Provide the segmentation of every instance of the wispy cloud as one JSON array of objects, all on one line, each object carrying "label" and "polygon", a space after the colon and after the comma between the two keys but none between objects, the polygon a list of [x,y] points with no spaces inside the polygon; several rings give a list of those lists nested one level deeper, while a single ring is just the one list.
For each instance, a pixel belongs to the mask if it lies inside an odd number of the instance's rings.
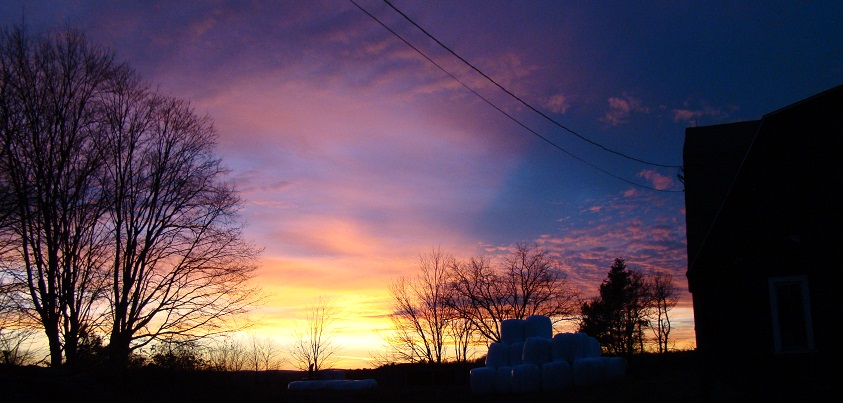
[{"label": "wispy cloud", "polygon": [[645,179],[650,185],[656,189],[661,190],[670,189],[674,184],[674,180],[672,177],[664,175],[655,170],[645,170],[638,173],[637,176]]},{"label": "wispy cloud", "polygon": [[672,109],[672,116],[674,121],[678,123],[682,123],[694,125],[700,124],[700,120],[704,120],[703,124],[716,123],[722,121],[740,109],[736,105],[722,106],[712,106],[709,101],[701,99],[690,98],[683,102],[682,107]]},{"label": "wispy cloud", "polygon": [[554,113],[565,114],[571,105],[571,97],[561,94],[556,94],[549,97],[544,104],[547,109]]},{"label": "wispy cloud", "polygon": [[[615,257],[624,257],[629,267],[647,272],[660,271],[672,273],[679,288],[684,290],[684,274],[687,265],[684,215],[682,213],[682,203],[677,203],[674,196],[655,195],[649,192],[634,191],[622,193],[616,196],[596,199],[584,205],[582,209],[583,213],[571,219],[561,220],[559,232],[544,234],[535,241],[553,253],[568,269],[572,279],[587,296],[596,294],[597,287],[604,278]],[[683,305],[690,304],[690,296],[682,292]]]},{"label": "wispy cloud", "polygon": [[694,110],[688,109],[673,109],[673,117],[675,122],[697,123],[700,118],[704,117],[721,118],[727,115],[727,114],[719,109],[708,107]]},{"label": "wispy cloud", "polygon": [[626,123],[630,116],[635,113],[649,113],[650,109],[644,105],[640,99],[632,96],[624,95],[625,96],[613,97],[608,98],[609,110],[603,117],[602,120],[613,126],[617,126],[621,124]]}]

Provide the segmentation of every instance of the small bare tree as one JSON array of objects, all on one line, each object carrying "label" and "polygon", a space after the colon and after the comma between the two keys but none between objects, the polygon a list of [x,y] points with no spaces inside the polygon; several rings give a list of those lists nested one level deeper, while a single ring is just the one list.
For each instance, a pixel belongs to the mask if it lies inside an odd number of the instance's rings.
[{"label": "small bare tree", "polygon": [[306,310],[306,319],[295,328],[292,335],[293,340],[287,349],[293,365],[300,370],[308,372],[309,377],[318,376],[318,371],[332,367],[335,362],[335,356],[339,350],[339,346],[334,342],[333,325],[337,318],[338,312],[333,300],[326,297],[319,297],[315,303]]},{"label": "small bare tree", "polygon": [[252,334],[249,339],[250,349],[248,354],[249,364],[253,367],[255,371],[276,369],[280,367],[283,361],[279,356],[280,350],[277,344],[271,338],[259,338]]},{"label": "small bare tree", "polygon": [[22,326],[27,324],[26,318],[19,308],[19,301],[25,293],[25,288],[19,283],[14,282],[5,269],[8,262],[3,259],[4,244],[0,239],[0,364],[21,365],[32,363],[34,354],[31,348],[36,331],[32,328]]},{"label": "small bare tree", "polygon": [[673,281],[673,276],[669,273],[655,273],[647,276],[647,286],[653,308],[653,316],[649,322],[657,343],[657,352],[664,353],[669,350],[669,336],[672,328],[669,315],[669,311],[674,308],[678,301],[677,289]]},{"label": "small bare tree", "polygon": [[175,370],[186,370],[190,371],[207,369],[207,361],[202,357],[206,355],[205,348],[194,341],[190,340],[180,340],[176,338],[166,338],[158,340],[151,345],[151,350],[150,359],[152,364],[166,369]]},{"label": "small bare tree", "polygon": [[447,354],[447,334],[450,322],[456,319],[450,306],[451,290],[449,286],[448,269],[452,264],[454,258],[444,253],[439,249],[435,249],[425,256],[421,256],[419,266],[420,272],[415,277],[400,277],[393,282],[389,288],[393,304],[391,318],[394,330],[387,343],[401,361],[412,362],[420,361],[434,363],[441,363]]},{"label": "small bare tree", "polygon": [[472,358],[472,351],[471,347],[476,345],[481,341],[471,321],[458,316],[458,311],[454,310],[451,317],[447,323],[447,336],[452,342],[454,353],[454,360],[458,362],[466,362]]},{"label": "small bare tree", "polygon": [[220,371],[239,371],[244,369],[249,362],[250,356],[247,345],[236,337],[226,336],[208,343],[207,350],[207,361],[210,369]]},{"label": "small bare tree", "polygon": [[32,348],[33,340],[36,332],[31,329],[20,329],[0,328],[0,364],[15,365],[26,365],[34,362],[34,354]]}]

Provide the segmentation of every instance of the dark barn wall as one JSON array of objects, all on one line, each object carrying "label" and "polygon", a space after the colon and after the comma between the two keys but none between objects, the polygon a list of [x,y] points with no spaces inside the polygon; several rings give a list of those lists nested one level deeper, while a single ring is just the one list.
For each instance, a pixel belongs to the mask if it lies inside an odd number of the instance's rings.
[{"label": "dark barn wall", "polygon": [[[769,385],[774,378],[783,384],[821,384],[829,377],[824,367],[843,358],[843,345],[837,326],[843,307],[843,269],[839,265],[843,243],[843,90],[841,86],[767,115],[760,121],[687,129],[684,153],[689,266],[688,279],[693,301],[698,351],[704,355],[710,371],[739,384],[750,380]],[[814,346],[814,352],[795,354],[775,353],[768,278],[802,275],[808,278]],[[736,157],[752,137],[756,137],[736,178],[735,174],[741,158]],[[717,215],[723,196],[734,178],[734,185]]]},{"label": "dark barn wall", "polygon": [[[735,284],[736,278],[728,279],[729,274],[735,272],[733,265],[725,263],[732,251],[716,246],[722,238],[713,232],[722,232],[722,226],[712,227],[713,222],[718,213],[735,175],[758,128],[760,121],[686,129],[684,152],[687,243],[689,264],[688,277],[694,308],[697,349],[701,351],[722,351],[730,345],[722,346],[719,340],[732,340],[730,334],[743,324],[737,307],[728,305],[736,303],[736,295],[745,294],[744,287]],[[706,254],[699,255],[700,250],[705,242]]]},{"label": "dark barn wall", "polygon": [[828,342],[830,332],[829,319],[837,317],[843,305],[832,289],[840,285],[841,271],[834,269],[838,261],[837,252],[843,248],[843,198],[840,194],[843,183],[843,128],[843,88],[834,90],[766,116],[733,191],[724,207],[724,214],[716,229],[719,250],[731,250],[731,258],[746,259],[746,275],[743,282],[754,290],[746,296],[764,301],[752,301],[745,311],[746,316],[766,316],[753,321],[758,327],[750,330],[759,340],[757,352],[772,353],[769,301],[767,278],[797,275],[808,275],[816,350],[823,352],[841,351],[841,343]]}]

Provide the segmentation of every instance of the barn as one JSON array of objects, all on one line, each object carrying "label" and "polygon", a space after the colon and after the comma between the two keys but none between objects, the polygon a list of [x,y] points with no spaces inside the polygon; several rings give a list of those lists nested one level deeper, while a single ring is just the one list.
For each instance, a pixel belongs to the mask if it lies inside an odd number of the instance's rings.
[{"label": "barn", "polygon": [[703,383],[712,394],[755,395],[807,397],[827,394],[841,374],[842,335],[839,324],[843,307],[843,268],[837,254],[843,251],[843,84],[763,116],[760,120],[686,129],[683,155],[688,259],[687,279],[693,302],[697,350],[703,364]]}]

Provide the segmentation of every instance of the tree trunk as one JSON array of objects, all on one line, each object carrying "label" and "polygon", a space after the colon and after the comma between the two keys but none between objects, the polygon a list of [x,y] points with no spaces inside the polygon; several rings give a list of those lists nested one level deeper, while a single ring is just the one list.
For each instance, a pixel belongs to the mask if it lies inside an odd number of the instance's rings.
[{"label": "tree trunk", "polygon": [[64,348],[65,352],[65,364],[70,367],[74,367],[77,363],[78,351],[78,334],[72,331],[65,335],[65,344]]},{"label": "tree trunk", "polygon": [[119,333],[112,333],[110,337],[109,345],[107,350],[109,355],[108,359],[109,365],[113,370],[122,370],[127,368],[131,351],[130,346],[130,342],[131,338]]},{"label": "tree trunk", "polygon": [[62,363],[62,346],[60,341],[58,329],[57,328],[45,328],[45,332],[48,339],[50,354],[50,367],[55,368],[61,367]]}]

